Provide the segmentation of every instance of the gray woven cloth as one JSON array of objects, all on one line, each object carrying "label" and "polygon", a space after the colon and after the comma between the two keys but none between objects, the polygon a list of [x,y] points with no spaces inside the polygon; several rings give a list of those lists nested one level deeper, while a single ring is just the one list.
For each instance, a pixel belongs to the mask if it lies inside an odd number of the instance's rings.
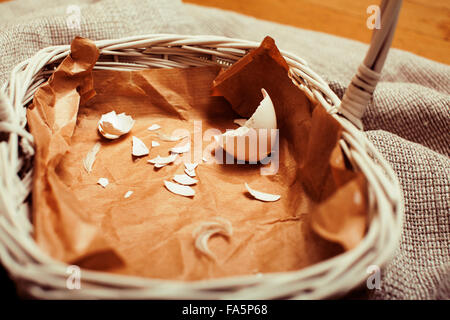
[{"label": "gray woven cloth", "polygon": [[[379,85],[363,119],[368,136],[391,164],[400,179],[403,191],[405,204],[404,226],[400,246],[392,262],[383,269],[380,290],[363,290],[363,296],[373,299],[450,299],[450,207],[449,203],[450,147],[450,67],[406,52],[394,49],[389,53]],[[178,0],[133,0],[125,2],[118,0],[52,0],[44,1],[22,0],[0,4],[0,83],[5,82],[12,67],[42,48],[57,44],[68,44],[76,34],[96,40],[150,33],[211,34],[261,41],[265,35],[272,35],[279,47],[293,52],[307,60],[312,68],[322,76],[341,98],[368,46],[358,42],[320,33],[272,23],[221,10],[183,4]],[[71,29],[67,26],[67,9],[69,5],[79,5],[82,14],[81,30]]]}]

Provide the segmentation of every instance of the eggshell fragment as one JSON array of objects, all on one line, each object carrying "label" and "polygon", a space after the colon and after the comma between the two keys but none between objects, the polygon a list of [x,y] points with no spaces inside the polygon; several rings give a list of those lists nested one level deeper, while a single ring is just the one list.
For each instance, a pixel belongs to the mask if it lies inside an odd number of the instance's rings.
[{"label": "eggshell fragment", "polygon": [[262,192],[254,190],[255,189],[250,188],[248,184],[246,183],[245,182],[245,186],[249,193],[256,199],[261,200],[259,201],[271,202],[279,200],[281,196]]},{"label": "eggshell fragment", "polygon": [[212,221],[204,222],[193,231],[193,236],[196,240],[195,241],[195,245],[196,249],[210,258],[215,259],[214,255],[210,250],[208,246],[208,242],[211,236],[216,234],[220,234],[227,237],[231,237],[233,232],[232,225],[228,220],[218,217],[215,218],[216,221]]},{"label": "eggshell fragment", "polygon": [[152,124],[151,126],[147,128],[147,130],[152,131],[153,131],[157,130],[161,128],[161,126],[157,124]]},{"label": "eggshell fragment", "polygon": [[131,191],[127,191],[124,196],[124,198],[129,198],[133,193],[133,191],[129,190]]},{"label": "eggshell fragment", "polygon": [[273,143],[276,137],[277,121],[274,107],[270,97],[264,89],[262,89],[263,99],[251,117],[240,127],[234,130],[229,130],[225,133],[219,136],[214,137],[220,147],[235,158],[244,161],[258,161],[266,157],[271,151]]},{"label": "eggshell fragment", "polygon": [[173,193],[187,197],[193,197],[195,194],[195,190],[188,186],[182,185],[168,181],[164,180],[165,187],[171,192]]},{"label": "eggshell fragment", "polygon": [[123,113],[117,115],[115,111],[110,112],[102,115],[100,121],[99,119],[98,128],[99,132],[107,139],[116,139],[121,136],[129,132],[133,126],[135,122],[132,117],[127,115]]},{"label": "eggshell fragment", "polygon": [[195,179],[194,179],[189,176],[185,174],[181,174],[179,175],[175,175],[173,178],[174,181],[180,184],[185,185],[193,185],[197,183],[199,181]]},{"label": "eggshell fragment", "polygon": [[277,129],[277,122],[276,115],[273,103],[265,89],[261,89],[264,98],[263,99],[258,107],[250,118],[244,125],[245,126],[250,128],[261,129]]},{"label": "eggshell fragment", "polygon": [[191,146],[190,142],[187,143],[181,146],[177,146],[170,149],[171,152],[173,153],[182,154],[180,153],[185,153],[190,151]]},{"label": "eggshell fragment", "polygon": [[195,170],[191,170],[185,169],[184,171],[187,175],[191,177],[195,177],[196,175]]},{"label": "eggshell fragment", "polygon": [[195,170],[198,165],[198,163],[191,163],[185,162],[184,164],[186,169],[189,171],[191,171]]},{"label": "eggshell fragment", "polygon": [[134,136],[132,138],[132,155],[137,157],[144,156],[149,154],[149,150],[145,144],[138,138]]},{"label": "eggshell fragment", "polygon": [[159,155],[155,158],[148,160],[149,163],[162,165],[162,164],[166,165],[175,161],[177,157],[177,154],[171,154],[170,156],[164,157],[159,156]]},{"label": "eggshell fragment", "polygon": [[159,139],[164,140],[162,141],[175,142],[181,140],[187,137],[188,136],[171,136],[161,133],[158,134]]},{"label": "eggshell fragment", "polygon": [[97,184],[101,185],[103,188],[107,188],[105,187],[109,184],[109,180],[106,178],[99,178],[97,182]]},{"label": "eggshell fragment", "polygon": [[95,161],[96,157],[97,154],[100,149],[101,145],[99,142],[97,142],[92,149],[91,149],[83,160],[83,164],[86,171],[89,173],[92,171],[92,168]]},{"label": "eggshell fragment", "polygon": [[160,146],[160,143],[156,141],[152,141],[152,147],[156,147]]}]

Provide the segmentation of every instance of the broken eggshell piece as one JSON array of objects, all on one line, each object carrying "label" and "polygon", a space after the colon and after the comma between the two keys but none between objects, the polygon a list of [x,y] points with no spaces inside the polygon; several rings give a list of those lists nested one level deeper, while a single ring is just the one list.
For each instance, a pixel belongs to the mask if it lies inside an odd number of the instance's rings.
[{"label": "broken eggshell piece", "polygon": [[147,128],[147,130],[152,131],[153,131],[157,130],[161,128],[161,126],[157,124],[152,124],[151,126]]},{"label": "broken eggshell piece", "polygon": [[174,153],[166,157],[162,157],[158,155],[158,156],[152,159],[148,160],[148,163],[154,164],[155,166],[158,165],[166,165],[171,163],[175,161],[177,157],[177,154],[174,154]]},{"label": "broken eggshell piece", "polygon": [[197,183],[199,181],[195,179],[194,179],[189,176],[185,174],[178,174],[180,175],[175,175],[173,178],[174,181],[182,185],[193,185]]},{"label": "broken eggshell piece", "polygon": [[189,152],[191,147],[190,142],[189,142],[185,144],[180,146],[176,146],[170,149],[171,152],[173,153],[182,154],[180,153],[185,153]]},{"label": "broken eggshell piece", "polygon": [[143,141],[138,138],[134,136],[132,138],[132,155],[136,157],[144,156],[149,154],[149,150],[145,144],[144,145]]},{"label": "broken eggshell piece", "polygon": [[99,178],[97,182],[97,184],[101,185],[103,188],[107,188],[105,187],[109,184],[109,180],[106,178]]},{"label": "broken eggshell piece", "polygon": [[171,192],[175,194],[181,195],[187,197],[193,197],[195,194],[195,190],[188,186],[182,185],[169,181],[164,180],[165,187]]},{"label": "broken eggshell piece", "polygon": [[276,138],[277,132],[277,122],[276,115],[272,100],[265,90],[261,88],[263,99],[251,117],[240,127],[234,130],[229,130],[225,133],[219,136],[215,136],[216,141],[221,148],[238,160],[245,161],[251,161],[255,162],[265,158],[271,153],[272,146]]},{"label": "broken eggshell piece", "polygon": [[269,202],[273,202],[278,200],[282,197],[280,195],[276,195],[262,192],[255,190],[249,187],[250,186],[246,183],[245,182],[245,186],[248,192],[256,199],[262,201]]},{"label": "broken eggshell piece", "polygon": [[115,111],[110,112],[102,115],[101,119],[99,121],[98,125],[98,129],[102,136],[108,139],[116,139],[123,135],[128,133],[134,125],[135,121],[132,117],[127,115],[123,113],[117,115]]},{"label": "broken eggshell piece", "polygon": [[208,246],[208,242],[211,236],[216,234],[220,234],[228,238],[232,236],[233,232],[232,225],[228,220],[218,217],[215,218],[216,221],[212,221],[202,222],[193,232],[193,236],[195,239],[195,245],[196,249],[210,258],[215,260],[215,258]]}]

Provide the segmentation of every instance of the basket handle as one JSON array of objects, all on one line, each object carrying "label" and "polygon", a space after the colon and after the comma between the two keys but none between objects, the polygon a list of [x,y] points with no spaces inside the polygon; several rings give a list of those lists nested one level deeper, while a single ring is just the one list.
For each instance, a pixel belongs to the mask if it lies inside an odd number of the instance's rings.
[{"label": "basket handle", "polygon": [[361,119],[364,113],[368,103],[372,96],[379,79],[388,51],[391,45],[397,22],[402,0],[382,0],[380,8],[381,14],[381,29],[374,29],[369,49],[363,62],[359,67],[356,74],[352,79],[337,110],[341,114],[348,119],[359,128],[362,129],[363,127]]}]

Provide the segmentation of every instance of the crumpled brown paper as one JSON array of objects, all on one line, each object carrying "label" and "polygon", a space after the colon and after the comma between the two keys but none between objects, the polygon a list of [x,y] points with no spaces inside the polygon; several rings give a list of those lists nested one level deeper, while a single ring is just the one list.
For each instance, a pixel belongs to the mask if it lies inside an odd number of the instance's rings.
[{"label": "crumpled brown paper", "polygon": [[36,240],[41,247],[55,258],[65,261],[72,262],[82,258],[86,258],[93,254],[109,257],[112,253],[110,246],[105,240],[99,227],[93,223],[89,213],[83,209],[82,203],[70,193],[70,188],[61,181],[58,167],[65,155],[69,154],[72,136],[75,129],[79,105],[83,105],[90,98],[95,95],[91,73],[93,67],[99,56],[99,52],[92,42],[86,39],[76,38],[72,43],[70,55],[64,60],[47,82],[39,88],[34,97],[32,105],[28,108],[27,115],[29,128],[35,139],[36,156],[34,162],[34,174],[32,200],[33,204],[33,218]]},{"label": "crumpled brown paper", "polygon": [[[341,136],[342,126],[320,105],[313,106],[306,96],[291,80],[288,75],[288,66],[271,37],[266,37],[259,48],[255,49],[217,77],[213,83],[213,95],[224,96],[231,104],[233,109],[239,114],[247,117],[254,112],[259,100],[258,92],[264,87],[271,97],[275,107],[280,135],[290,140],[297,167],[297,180],[301,181],[307,195],[315,203],[311,215],[313,229],[326,239],[341,244],[346,250],[355,247],[364,236],[367,217],[364,178],[348,168],[338,142]],[[362,200],[356,204],[352,199],[356,193],[360,194]],[[358,177],[357,188],[349,188],[349,184]],[[348,192],[337,192],[341,187]],[[346,225],[345,232],[340,226]]]},{"label": "crumpled brown paper", "polygon": [[[334,189],[349,183],[329,176],[343,177],[339,171],[347,171],[342,153],[333,145],[331,149],[335,163],[330,158],[316,157],[330,173],[324,180],[332,179],[330,190],[324,193],[318,185],[313,188],[321,200],[314,200],[313,192],[305,191],[305,164],[312,160],[304,152],[316,142],[310,138],[316,110],[297,87],[290,87],[287,73],[269,72],[264,77],[269,80],[272,75],[280,82],[262,86],[274,94],[281,131],[279,147],[280,167],[275,175],[260,175],[260,165],[202,163],[196,168],[198,183],[194,187],[196,194],[192,199],[173,194],[164,188],[163,181],[183,172],[183,163],[178,163],[156,170],[146,161],[159,155],[166,156],[170,148],[180,143],[160,141],[147,127],[155,123],[162,126],[159,131],[170,135],[175,129],[186,129],[190,134],[191,144],[201,152],[214,142],[212,137],[203,137],[200,149],[195,141],[211,128],[222,130],[236,127],[232,120],[239,117],[223,97],[211,96],[211,84],[220,72],[219,66],[181,69],[154,69],[142,71],[90,71],[99,53],[90,41],[78,38],[73,41],[71,55],[64,60],[48,83],[39,89],[28,113],[29,127],[36,140],[35,175],[33,185],[33,210],[36,238],[39,245],[53,257],[88,268],[148,277],[189,280],[204,279],[234,275],[296,270],[318,262],[342,252],[342,247],[321,238],[332,239],[327,233],[334,231],[327,208],[333,209],[333,220],[340,201],[353,195],[351,186],[341,195]],[[233,237],[213,236],[208,245],[217,259],[210,259],[195,249],[192,232],[201,223],[217,216],[228,219],[233,227]],[[106,140],[97,133],[97,124],[101,115],[112,110],[129,114],[137,121],[130,133],[116,140]],[[134,158],[131,154],[131,136],[139,137],[149,148],[153,140],[162,144],[151,149],[148,157]],[[278,202],[264,203],[251,198],[245,190],[245,181],[256,190],[282,195]],[[102,143],[90,174],[83,169],[83,159],[96,142]],[[292,113],[288,120],[279,109],[282,97],[286,98],[283,108]],[[109,178],[109,185],[104,189],[95,182],[101,177]],[[336,141],[340,131],[334,128],[330,142]],[[248,109],[259,105],[260,96],[255,103],[249,102]],[[125,200],[124,195],[129,190],[134,192]],[[343,224],[346,230],[360,230]],[[257,90],[250,83],[247,91]],[[351,238],[356,244],[360,234]],[[363,197],[361,212],[365,213]],[[93,98],[92,82],[96,93]],[[320,112],[317,117],[327,118]]]}]

